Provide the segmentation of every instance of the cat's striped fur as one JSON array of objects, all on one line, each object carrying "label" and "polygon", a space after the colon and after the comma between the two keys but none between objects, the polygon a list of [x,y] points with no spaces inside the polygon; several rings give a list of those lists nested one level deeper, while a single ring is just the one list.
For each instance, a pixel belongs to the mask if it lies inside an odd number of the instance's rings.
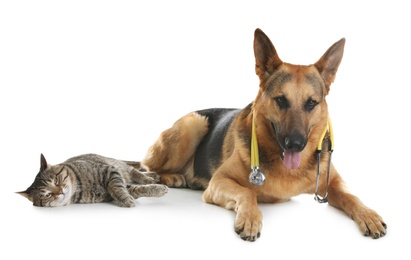
[{"label": "cat's striped fur", "polygon": [[140,166],[139,162],[130,162],[122,161],[93,154],[85,154],[71,158],[62,163],[55,165],[48,164],[44,156],[41,153],[41,165],[40,170],[31,186],[24,191],[16,192],[32,201],[34,206],[49,207],[63,206],[75,203],[94,203],[114,201],[121,207],[131,207],[135,206],[135,199],[142,197],[160,197],[166,194],[168,189],[165,185],[155,184],[158,180],[158,175],[153,172],[145,172]]}]

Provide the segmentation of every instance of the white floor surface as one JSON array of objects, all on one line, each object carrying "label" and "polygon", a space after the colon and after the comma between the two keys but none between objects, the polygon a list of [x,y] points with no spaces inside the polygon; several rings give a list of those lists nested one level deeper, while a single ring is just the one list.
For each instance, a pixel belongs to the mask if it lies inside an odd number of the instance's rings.
[{"label": "white floor surface", "polygon": [[[156,259],[410,259],[410,165],[409,150],[411,146],[409,129],[410,99],[410,47],[409,26],[411,22],[406,1],[362,1],[348,4],[343,1],[168,1],[82,1],[1,1],[0,6],[0,146],[1,185],[0,259]],[[242,241],[234,231],[234,212],[202,202],[200,191],[172,189],[163,198],[139,198],[136,208],[124,209],[110,203],[87,205],[74,205],[58,208],[38,208],[14,192],[24,190],[30,185],[39,169],[41,152],[51,164],[59,163],[72,156],[90,152],[125,160],[140,160],[161,132],[172,125],[174,121],[190,111],[214,107],[246,107],[257,95],[258,81],[254,71],[253,36],[257,27],[262,29],[271,39],[281,59],[289,63],[308,64],[315,63],[333,43],[345,36],[346,42],[344,56],[335,81],[327,98],[336,136],[336,144],[333,161],[350,188],[364,203],[378,212],[388,224],[388,235],[376,241],[362,236],[354,222],[341,212],[329,206],[316,203],[311,195],[302,195],[282,204],[260,206],[263,216],[263,230],[260,238],[254,243]]]}]

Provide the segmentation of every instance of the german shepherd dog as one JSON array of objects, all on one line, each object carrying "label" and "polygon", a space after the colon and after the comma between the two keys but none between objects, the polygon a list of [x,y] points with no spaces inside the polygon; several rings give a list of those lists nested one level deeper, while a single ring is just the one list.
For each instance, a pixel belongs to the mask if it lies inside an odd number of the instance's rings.
[{"label": "german shepherd dog", "polygon": [[[384,237],[387,226],[381,217],[373,210],[364,205],[359,198],[348,192],[342,179],[332,164],[328,167],[329,153],[321,153],[320,158],[319,181],[317,187],[317,147],[327,126],[328,110],[326,99],[342,58],[345,42],[344,37],[332,45],[316,63],[307,66],[289,64],[280,59],[271,41],[262,30],[256,28],[254,36],[254,51],[256,63],[256,72],[260,81],[259,91],[254,101],[242,109],[213,108],[189,113],[175,122],[172,127],[162,132],[157,140],[148,150],[142,162],[149,170],[160,174],[162,183],[170,187],[183,187],[204,190],[203,200],[236,212],[234,230],[243,240],[254,241],[259,237],[262,229],[262,214],[258,207],[258,203],[276,203],[300,194],[313,194],[317,191],[324,196],[328,192],[328,201],[330,205],[342,210],[356,222],[362,234],[374,238]],[[250,183],[250,150],[253,119],[258,139],[259,167],[266,177],[265,182],[262,186],[256,186]],[[327,148],[328,132],[323,146]],[[327,182],[328,170],[331,174]]]}]

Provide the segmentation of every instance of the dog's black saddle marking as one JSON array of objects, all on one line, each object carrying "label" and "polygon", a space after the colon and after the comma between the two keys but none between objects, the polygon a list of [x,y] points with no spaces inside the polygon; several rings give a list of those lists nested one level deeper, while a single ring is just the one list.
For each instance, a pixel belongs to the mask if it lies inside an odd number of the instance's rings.
[{"label": "dog's black saddle marking", "polygon": [[212,168],[215,168],[219,166],[221,162],[223,142],[229,127],[236,115],[239,113],[240,109],[216,108],[201,110],[195,112],[201,115],[207,117],[209,125],[209,130],[200,143],[195,153],[194,166],[194,176],[197,177],[210,179],[212,175]]}]

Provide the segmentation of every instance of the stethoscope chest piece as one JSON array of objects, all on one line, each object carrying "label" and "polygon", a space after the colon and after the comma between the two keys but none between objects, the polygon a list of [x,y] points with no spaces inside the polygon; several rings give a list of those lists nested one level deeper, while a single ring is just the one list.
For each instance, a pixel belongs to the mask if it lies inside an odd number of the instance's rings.
[{"label": "stethoscope chest piece", "polygon": [[253,185],[258,187],[263,185],[265,181],[265,176],[263,172],[259,169],[260,168],[255,166],[251,168],[253,169],[252,170],[249,176],[249,182]]},{"label": "stethoscope chest piece", "polygon": [[253,185],[258,187],[263,185],[265,181],[265,176],[263,172],[259,169],[259,163],[258,144],[257,137],[254,119],[254,115],[252,118],[252,126],[251,147],[251,172],[249,176],[249,182]]}]

